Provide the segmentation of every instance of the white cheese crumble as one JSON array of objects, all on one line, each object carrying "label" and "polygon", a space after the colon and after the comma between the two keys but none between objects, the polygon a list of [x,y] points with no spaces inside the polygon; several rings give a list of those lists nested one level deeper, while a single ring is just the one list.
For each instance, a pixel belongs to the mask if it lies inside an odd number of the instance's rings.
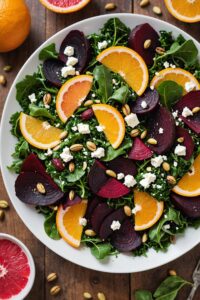
[{"label": "white cheese crumble", "polygon": [[72,75],[72,76],[75,75],[75,71],[76,72],[74,67],[70,66],[65,66],[67,67],[63,67],[61,70],[61,73],[62,77],[67,78],[67,76]]},{"label": "white cheese crumble", "polygon": [[67,147],[65,147],[60,155],[61,159],[65,162],[67,163],[68,162],[72,160],[73,158],[73,156],[72,156],[69,148]]},{"label": "white cheese crumble", "polygon": [[151,172],[152,168],[150,166],[145,169],[149,172]]},{"label": "white cheese crumble", "polygon": [[172,111],[173,118],[176,119],[178,115],[178,111],[177,110],[173,112]]},{"label": "white cheese crumble", "polygon": [[141,186],[142,186],[146,189],[150,187],[151,183],[155,182],[156,178],[156,175],[151,173],[147,173],[143,175],[143,179],[139,182]]},{"label": "white cheese crumble", "polygon": [[54,152],[50,149],[49,148],[45,154],[47,156],[51,156],[53,153]]},{"label": "white cheese crumble", "polygon": [[124,118],[128,126],[132,128],[136,127],[139,123],[140,123],[136,114],[132,113],[128,115]]},{"label": "white cheese crumble", "polygon": [[64,51],[64,54],[68,56],[73,56],[74,54],[74,47],[70,46],[67,46]]},{"label": "white cheese crumble", "polygon": [[120,180],[124,178],[125,177],[124,173],[118,173],[117,175],[117,179]]},{"label": "white cheese crumble", "polygon": [[105,149],[101,147],[97,148],[94,152],[91,153],[91,157],[94,158],[101,158],[105,156]]},{"label": "white cheese crumble", "polygon": [[134,215],[138,212],[142,210],[142,207],[140,205],[136,204],[134,208],[132,210],[132,214],[134,214]]},{"label": "white cheese crumble", "polygon": [[155,76],[159,76],[160,75],[159,72],[155,72]]},{"label": "white cheese crumble", "polygon": [[164,129],[163,128],[159,128],[159,134],[163,134],[164,133]]},{"label": "white cheese crumble", "polygon": [[149,106],[148,105],[146,101],[142,101],[141,103],[141,107],[144,109],[145,109]]},{"label": "white cheese crumble", "polygon": [[61,126],[60,125],[60,123],[58,123],[54,126],[57,127]]},{"label": "white cheese crumble", "polygon": [[90,134],[90,129],[88,124],[79,123],[77,126],[78,128],[79,133],[84,134]]},{"label": "white cheese crumble", "polygon": [[74,132],[78,131],[78,127],[77,126],[73,126],[72,129]]},{"label": "white cheese crumble", "polygon": [[192,91],[192,89],[193,91],[196,86],[194,83],[195,82],[190,81],[188,82],[186,82],[185,85],[185,90],[188,92]]},{"label": "white cheese crumble", "polygon": [[77,71],[76,70],[75,75],[79,76],[77,75],[80,75],[80,73],[81,72]]},{"label": "white cheese crumble", "polygon": [[189,116],[192,116],[193,114],[191,110],[187,107],[184,107],[183,111],[182,112],[182,116],[186,118]]},{"label": "white cheese crumble", "polygon": [[52,126],[46,121],[42,123],[43,128],[46,130],[47,130]]},{"label": "white cheese crumble", "polygon": [[102,131],[106,128],[104,126],[100,125],[96,126],[95,126],[98,132],[104,132]]},{"label": "white cheese crumble", "polygon": [[31,103],[35,103],[37,101],[35,93],[33,93],[27,97],[29,98],[29,99]]},{"label": "white cheese crumble", "polygon": [[170,65],[168,61],[167,61],[166,62],[165,61],[163,65],[165,68],[169,68]]},{"label": "white cheese crumble", "polygon": [[163,157],[160,155],[151,159],[151,165],[155,167],[156,168],[160,167],[163,162]]},{"label": "white cheese crumble", "polygon": [[94,93],[92,93],[92,97],[95,98],[96,94]]},{"label": "white cheese crumble", "polygon": [[104,40],[103,42],[98,42],[98,49],[101,50],[107,48],[108,44],[108,42]]},{"label": "white cheese crumble", "polygon": [[170,224],[167,224],[162,227],[166,230],[170,229]]},{"label": "white cheese crumble", "polygon": [[173,164],[175,168],[176,166],[177,168],[178,164],[175,160]]},{"label": "white cheese crumble", "polygon": [[67,66],[74,66],[78,63],[78,59],[72,56],[68,58],[67,62]]},{"label": "white cheese crumble", "polygon": [[176,67],[176,65],[172,64],[170,64],[170,67],[175,69]]},{"label": "white cheese crumble", "polygon": [[135,186],[137,183],[133,176],[131,175],[126,175],[124,179],[124,185],[125,185],[130,188],[131,187]]},{"label": "white cheese crumble", "polygon": [[186,154],[186,147],[179,144],[175,147],[174,153],[179,156],[185,156]]},{"label": "white cheese crumble", "polygon": [[46,104],[44,104],[44,107],[47,109],[51,108],[50,107],[50,105]]},{"label": "white cheese crumble", "polygon": [[118,221],[113,220],[111,225],[110,228],[114,231],[119,230],[121,226],[120,222]]},{"label": "white cheese crumble", "polygon": [[87,224],[87,219],[85,218],[79,218],[79,224],[82,226],[86,226]]}]

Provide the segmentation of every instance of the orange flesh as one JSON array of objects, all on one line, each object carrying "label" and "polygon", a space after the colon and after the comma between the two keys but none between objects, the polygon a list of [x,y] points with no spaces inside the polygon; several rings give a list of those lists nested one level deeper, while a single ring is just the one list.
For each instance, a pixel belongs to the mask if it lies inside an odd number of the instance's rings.
[{"label": "orange flesh", "polygon": [[[182,16],[184,22],[184,16],[191,19],[197,16],[198,14],[200,17],[200,0],[196,0],[192,3],[188,0],[165,0],[166,5],[169,10],[175,17],[179,18],[178,14]],[[173,8],[173,11],[171,10],[171,4]],[[187,21],[186,19],[185,21]]]}]

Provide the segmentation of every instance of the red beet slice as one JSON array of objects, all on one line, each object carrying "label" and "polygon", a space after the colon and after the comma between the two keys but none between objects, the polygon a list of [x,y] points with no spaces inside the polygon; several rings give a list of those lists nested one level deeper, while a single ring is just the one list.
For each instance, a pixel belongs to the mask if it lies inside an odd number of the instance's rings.
[{"label": "red beet slice", "polygon": [[76,30],[72,30],[65,38],[62,43],[60,47],[59,54],[59,58],[65,63],[67,62],[68,56],[64,54],[64,51],[67,46],[72,46],[74,49],[74,54],[73,56],[77,58],[78,62],[76,66],[76,70],[80,72],[82,72],[85,68],[89,59],[90,55],[90,45],[88,40],[83,33],[83,32]]},{"label": "red beet slice", "polygon": [[61,70],[65,65],[63,62],[57,59],[50,58],[50,59],[45,60],[43,64],[43,73],[47,81],[54,85],[58,87],[61,87],[62,83],[61,78]]},{"label": "red beet slice", "polygon": [[119,221],[121,225],[122,223],[127,217],[125,214],[123,209],[121,208],[113,212],[106,217],[101,225],[99,232],[99,235],[102,240],[106,240],[113,232],[112,228],[111,230],[111,225],[113,221]]},{"label": "red beet slice", "polygon": [[182,116],[182,112],[185,107],[187,107],[191,110],[195,107],[200,107],[200,91],[192,91],[185,95],[184,95],[174,107],[174,110],[178,110],[180,116],[186,125],[194,131],[195,133],[200,134],[200,112],[196,113],[192,116],[186,118]]},{"label": "red beet slice", "polygon": [[95,194],[97,194],[101,187],[107,183],[108,177],[105,172],[106,169],[103,164],[96,160],[90,170],[88,178],[89,182],[89,184],[91,191]]},{"label": "red beet slice", "polygon": [[65,166],[61,159],[57,158],[53,158],[52,161],[52,163],[57,171],[60,172],[64,170],[65,168]]},{"label": "red beet slice", "polygon": [[[149,65],[153,64],[153,58],[155,55],[155,50],[159,45],[159,36],[157,32],[147,23],[145,23],[135,27],[130,34],[128,42],[128,46],[140,54],[146,63],[148,65]],[[144,49],[144,42],[149,39],[151,40],[151,44],[149,48],[148,49]]]},{"label": "red beet slice", "polygon": [[86,110],[82,113],[81,114],[80,116],[82,120],[90,120],[94,115],[93,108],[92,110],[91,108]]},{"label": "red beet slice", "polygon": [[190,159],[193,153],[194,149],[194,143],[192,138],[187,130],[181,127],[176,127],[176,139],[177,139],[181,137],[185,138],[184,139],[183,143],[181,144],[186,147],[186,156],[183,157],[187,160],[189,160]]},{"label": "red beet slice", "polygon": [[89,221],[95,208],[97,207],[97,205],[101,203],[101,199],[99,197],[95,196],[92,200],[89,201],[86,212],[85,217],[85,218]]},{"label": "red beet slice", "polygon": [[[153,114],[150,114],[147,123],[148,134],[149,138],[153,138],[157,141],[157,145],[149,145],[150,149],[156,153],[161,154],[165,153],[170,150],[174,143],[175,139],[175,122],[172,115],[165,107],[159,106],[158,107],[154,112]],[[163,134],[159,134],[159,128],[163,128]]]},{"label": "red beet slice", "polygon": [[72,200],[69,199],[69,195],[68,195],[66,200],[63,204],[63,209],[66,209],[66,207],[75,205],[80,203],[82,200],[78,195],[75,195],[74,199]]},{"label": "red beet slice", "polygon": [[[152,90],[148,88],[143,95],[137,98],[137,100],[130,103],[130,107],[132,112],[139,115],[143,115],[147,113],[151,112],[155,109],[158,104],[159,100],[159,95],[156,89]],[[146,109],[142,107],[142,102],[145,102],[147,105]]]},{"label": "red beet slice", "polygon": [[190,198],[175,194],[176,193],[171,193],[171,199],[174,204],[182,213],[191,218],[200,218],[200,196]]},{"label": "red beet slice", "polygon": [[60,189],[57,185],[53,180],[50,175],[46,172],[46,170],[44,166],[37,156],[33,153],[31,153],[25,160],[23,163],[21,170],[21,172],[36,172],[40,174],[47,179],[54,188],[59,189]]},{"label": "red beet slice", "polygon": [[103,198],[109,198],[114,199],[122,197],[126,195],[130,192],[130,189],[128,188],[123,184],[119,181],[113,178],[109,178],[108,180],[101,188],[98,192],[97,195]]},{"label": "red beet slice", "polygon": [[135,176],[137,172],[137,168],[135,163],[131,160],[128,158],[120,157],[118,157],[113,160],[107,163],[107,168],[114,171],[114,172],[118,174],[119,173],[123,173],[126,177],[126,175],[130,175]]},{"label": "red beet slice", "polygon": [[140,235],[134,230],[134,226],[133,225],[129,219],[126,219],[122,224],[120,229],[114,232],[111,237],[111,243],[118,251],[123,252],[128,252],[134,250],[139,247],[142,243]]},{"label": "red beet slice", "polygon": [[92,228],[98,235],[100,227],[102,223],[106,216],[113,212],[113,209],[109,207],[106,203],[101,203],[97,205],[97,206],[94,210],[91,217],[91,222]]},{"label": "red beet slice", "polygon": [[149,158],[152,157],[153,153],[148,147],[148,146],[143,143],[141,139],[136,137],[133,141],[133,144],[131,149],[128,155],[129,158],[135,160],[141,161]]},{"label": "red beet slice", "polygon": [[[64,195],[64,194],[61,190],[57,189],[55,189],[54,185],[53,187],[49,180],[40,174],[36,172],[22,172],[17,178],[15,184],[15,188],[16,196],[23,202],[27,204],[36,205],[46,206],[47,205],[51,205],[62,199]],[[36,186],[38,183],[42,183],[45,189],[45,194],[42,194],[37,191]]]}]

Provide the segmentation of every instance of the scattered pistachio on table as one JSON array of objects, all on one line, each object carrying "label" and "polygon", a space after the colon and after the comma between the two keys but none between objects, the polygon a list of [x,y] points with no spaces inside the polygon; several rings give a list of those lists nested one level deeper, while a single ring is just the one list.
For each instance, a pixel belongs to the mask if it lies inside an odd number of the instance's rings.
[{"label": "scattered pistachio on table", "polygon": [[1,209],[0,210],[0,221],[3,221],[5,216],[5,212]]},{"label": "scattered pistachio on table", "polygon": [[114,3],[107,3],[105,6],[105,10],[110,11],[116,9],[117,5]]},{"label": "scattered pistachio on table", "polygon": [[0,85],[5,86],[6,86],[7,81],[5,76],[4,75],[0,75]]},{"label": "scattered pistachio on table", "polygon": [[59,285],[55,285],[57,286],[53,286],[50,290],[50,294],[53,296],[55,296],[61,291],[61,287]]},{"label": "scattered pistachio on table", "polygon": [[9,205],[7,201],[5,200],[0,200],[0,208],[5,209],[9,207]]},{"label": "scattered pistachio on table", "polygon": [[10,65],[6,65],[3,67],[3,71],[6,72],[10,72],[12,70],[12,66]]},{"label": "scattered pistachio on table", "polygon": [[57,279],[57,274],[54,272],[53,272],[49,274],[46,279],[47,279],[48,282],[51,282]]}]

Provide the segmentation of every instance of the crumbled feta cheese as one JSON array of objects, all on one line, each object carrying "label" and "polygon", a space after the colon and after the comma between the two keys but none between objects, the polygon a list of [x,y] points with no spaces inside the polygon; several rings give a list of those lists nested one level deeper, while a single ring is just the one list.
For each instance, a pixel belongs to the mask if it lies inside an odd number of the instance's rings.
[{"label": "crumbled feta cheese", "polygon": [[72,160],[73,158],[73,156],[72,156],[69,148],[67,147],[65,147],[60,155],[61,159],[65,162],[67,163],[68,162]]},{"label": "crumbled feta cheese", "polygon": [[160,75],[159,72],[155,72],[155,76],[159,76]]},{"label": "crumbled feta cheese", "polygon": [[120,180],[124,178],[125,177],[124,173],[118,173],[117,175],[117,179]]},{"label": "crumbled feta cheese", "polygon": [[62,77],[67,78],[67,76],[72,75],[72,76],[75,75],[75,71],[76,72],[74,67],[70,66],[66,66],[68,67],[64,67],[61,69],[61,73]]},{"label": "crumbled feta cheese", "polygon": [[110,228],[114,231],[119,230],[121,226],[121,223],[118,221],[113,220],[111,225]]},{"label": "crumbled feta cheese", "polygon": [[68,58],[67,62],[67,66],[74,66],[78,63],[78,59],[72,56]]},{"label": "crumbled feta cheese", "polygon": [[79,218],[79,224],[82,226],[86,226],[87,224],[87,219],[85,218]]},{"label": "crumbled feta cheese", "polygon": [[135,186],[137,183],[133,176],[131,175],[126,175],[124,179],[124,185],[125,185],[130,188],[131,187]]},{"label": "crumbled feta cheese", "polygon": [[176,68],[176,65],[172,64],[170,64],[171,69],[172,68]]},{"label": "crumbled feta cheese", "polygon": [[170,224],[167,224],[162,227],[166,230],[170,229]]},{"label": "crumbled feta cheese", "polygon": [[49,148],[45,154],[47,156],[51,156],[53,153],[54,152],[50,149]]},{"label": "crumbled feta cheese", "polygon": [[74,132],[78,131],[78,127],[77,126],[73,126],[72,129]]},{"label": "crumbled feta cheese", "polygon": [[179,126],[179,122],[177,121],[175,122],[176,126]]},{"label": "crumbled feta cheese", "polygon": [[94,93],[92,93],[92,97],[95,98],[96,94]]},{"label": "crumbled feta cheese", "polygon": [[102,131],[106,128],[104,126],[100,125],[96,126],[95,126],[98,132],[104,132]]},{"label": "crumbled feta cheese", "polygon": [[134,208],[133,207],[132,212],[134,215],[138,212],[142,210],[142,207],[140,205],[136,204]]},{"label": "crumbled feta cheese", "polygon": [[98,49],[101,50],[107,48],[108,44],[108,42],[106,41],[102,41],[104,42],[98,42]]},{"label": "crumbled feta cheese", "polygon": [[176,166],[177,168],[178,164],[175,160],[173,164],[175,168]]},{"label": "crumbled feta cheese", "polygon": [[75,73],[76,76],[80,75],[80,73],[81,72],[77,71]]},{"label": "crumbled feta cheese", "polygon": [[169,68],[170,65],[168,61],[167,61],[166,62],[165,61],[163,65],[165,68]]},{"label": "crumbled feta cheese", "polygon": [[146,189],[149,188],[151,183],[155,182],[156,178],[156,175],[151,173],[147,173],[143,175],[143,179],[139,182],[141,186],[142,186]]},{"label": "crumbled feta cheese", "polygon": [[79,133],[84,134],[90,134],[90,129],[88,124],[79,123],[77,126],[78,128]]},{"label": "crumbled feta cheese", "polygon": [[164,133],[164,129],[163,128],[159,128],[159,134],[163,134]]},{"label": "crumbled feta cheese", "polygon": [[151,165],[155,167],[156,168],[160,167],[163,162],[163,157],[160,155],[151,159]]},{"label": "crumbled feta cheese", "polygon": [[145,109],[149,106],[148,105],[146,101],[142,101],[141,103],[141,107],[144,109]]},{"label": "crumbled feta cheese", "polygon": [[157,190],[158,189],[161,189],[163,187],[160,185],[156,185]]},{"label": "crumbled feta cheese", "polygon": [[182,112],[182,116],[186,118],[189,116],[192,116],[193,114],[191,110],[187,107],[184,107],[183,111]]},{"label": "crumbled feta cheese", "polygon": [[47,109],[51,108],[50,107],[50,105],[46,104],[44,104],[44,107]]},{"label": "crumbled feta cheese", "polygon": [[136,127],[139,123],[140,123],[136,114],[132,113],[128,115],[124,118],[128,126],[130,126],[132,128]]},{"label": "crumbled feta cheese", "polygon": [[145,169],[149,172],[151,172],[152,168],[150,166]]},{"label": "crumbled feta cheese", "polygon": [[94,158],[101,158],[105,156],[105,149],[101,147],[97,148],[94,152],[91,153],[91,157]]},{"label": "crumbled feta cheese", "polygon": [[174,152],[176,155],[181,156],[185,156],[186,154],[186,147],[179,144],[178,144],[175,149]]},{"label": "crumbled feta cheese", "polygon": [[164,161],[167,161],[167,157],[168,156],[164,155],[162,157]]},{"label": "crumbled feta cheese", "polygon": [[178,111],[177,110],[173,112],[172,111],[173,118],[176,119],[178,115]]},{"label": "crumbled feta cheese", "polygon": [[70,46],[67,46],[64,51],[64,54],[68,56],[73,56],[74,54],[74,47]]},{"label": "crumbled feta cheese", "polygon": [[115,85],[119,85],[119,82],[116,81],[116,79],[112,79],[112,83]]},{"label": "crumbled feta cheese", "polygon": [[58,123],[54,126],[57,127],[61,126],[60,125],[60,123]]},{"label": "crumbled feta cheese", "polygon": [[188,92],[192,91],[192,89],[193,91],[196,86],[194,82],[190,81],[188,82],[186,82],[185,85],[185,90]]},{"label": "crumbled feta cheese", "polygon": [[27,97],[29,98],[29,99],[31,103],[35,103],[37,101],[35,93],[33,93]]},{"label": "crumbled feta cheese", "polygon": [[52,126],[46,121],[42,123],[43,128],[46,130],[47,130]]}]

